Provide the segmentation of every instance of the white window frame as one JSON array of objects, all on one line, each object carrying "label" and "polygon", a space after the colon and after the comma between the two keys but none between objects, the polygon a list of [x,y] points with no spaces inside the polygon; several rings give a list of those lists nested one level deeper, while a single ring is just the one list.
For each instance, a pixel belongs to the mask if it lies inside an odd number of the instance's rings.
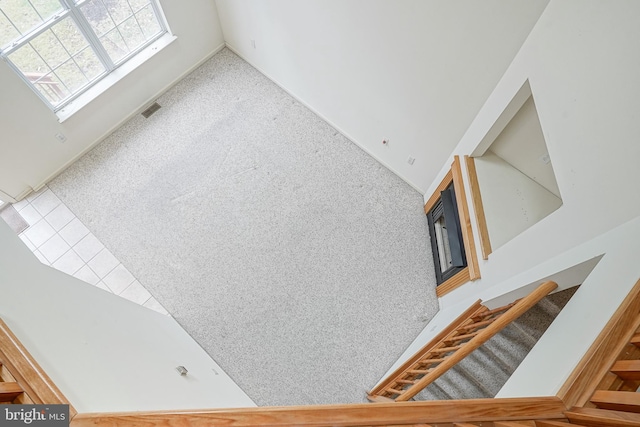
[{"label": "white window frame", "polygon": [[[42,23],[36,28],[22,36],[3,51],[0,45],[0,56],[37,95],[54,113],[61,110],[128,61],[162,37],[169,33],[168,27],[163,13],[157,0],[149,0],[161,30],[156,35],[116,62],[111,59],[88,21],[79,8],[89,0],[78,0],[76,4],[75,0],[57,0],[62,4],[63,10]],[[49,30],[58,23],[68,17],[72,19],[104,67],[105,71],[74,92],[58,104],[54,106],[15,64],[7,57],[43,33]],[[8,21],[13,25],[12,21],[5,15]]]}]

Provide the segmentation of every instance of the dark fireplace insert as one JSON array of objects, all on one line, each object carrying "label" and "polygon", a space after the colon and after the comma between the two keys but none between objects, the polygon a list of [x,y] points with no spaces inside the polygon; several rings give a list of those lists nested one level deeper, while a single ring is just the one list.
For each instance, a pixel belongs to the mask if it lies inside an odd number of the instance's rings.
[{"label": "dark fireplace insert", "polygon": [[452,182],[445,190],[440,193],[440,199],[435,203],[433,207],[427,214],[429,229],[431,237],[431,243],[436,275],[437,283],[439,285],[445,282],[467,266],[466,258],[458,211],[454,187]]}]

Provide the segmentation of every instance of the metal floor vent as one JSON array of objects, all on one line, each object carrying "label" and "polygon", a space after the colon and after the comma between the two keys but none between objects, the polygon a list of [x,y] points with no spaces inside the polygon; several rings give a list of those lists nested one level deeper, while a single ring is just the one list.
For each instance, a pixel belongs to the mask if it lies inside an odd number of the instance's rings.
[{"label": "metal floor vent", "polygon": [[155,101],[152,105],[141,113],[145,118],[148,118],[162,107],[156,102]]}]

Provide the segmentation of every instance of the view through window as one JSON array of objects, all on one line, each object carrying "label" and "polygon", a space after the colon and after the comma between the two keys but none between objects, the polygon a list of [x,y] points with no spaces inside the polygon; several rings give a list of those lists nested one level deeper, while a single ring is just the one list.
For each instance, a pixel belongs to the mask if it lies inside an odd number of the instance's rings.
[{"label": "view through window", "polygon": [[0,0],[0,54],[55,111],[61,108],[89,87],[154,41],[166,32],[156,0]]}]

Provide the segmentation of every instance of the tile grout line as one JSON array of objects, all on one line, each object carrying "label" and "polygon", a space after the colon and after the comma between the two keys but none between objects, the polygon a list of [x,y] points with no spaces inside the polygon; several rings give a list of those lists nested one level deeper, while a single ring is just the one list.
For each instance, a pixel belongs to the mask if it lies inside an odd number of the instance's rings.
[{"label": "tile grout line", "polygon": [[[85,268],[97,279],[95,284],[85,281],[89,285],[95,286],[113,294],[129,300],[137,304],[165,315],[170,315],[138,280],[93,234],[80,220],[48,187],[44,186],[39,192],[31,195],[18,202],[19,206],[16,210],[29,225],[26,229],[19,234],[20,239],[42,263],[84,281],[76,275]],[[131,276],[132,280],[124,285],[117,286],[123,289],[119,293],[115,293],[105,280],[109,276],[116,271],[120,266],[126,274]],[[88,232],[72,244],[59,233],[71,224],[75,219]],[[88,236],[92,236],[100,246],[99,250],[85,261],[84,257],[74,248]],[[61,243],[69,248],[60,248],[64,251],[51,262],[48,257],[41,251],[42,247],[52,240],[57,235]],[[61,205],[73,216],[61,225],[51,225],[52,219],[47,220],[47,216],[60,207]],[[29,236],[28,232],[43,222],[51,229],[42,233],[43,237],[50,233],[52,234],[37,245]],[[49,192],[58,202],[54,200],[50,204],[56,204],[43,215],[33,203],[39,199],[46,202],[41,197]],[[107,251],[111,258],[110,263],[115,263],[110,269],[107,265],[101,275],[98,268],[99,262],[94,262],[93,268],[89,263],[95,260],[103,251]],[[65,269],[59,268],[62,264],[58,262],[69,253],[73,253],[80,262]],[[38,214],[39,218],[32,224],[20,213],[29,206]],[[118,279],[114,273],[114,277],[108,280],[112,282],[112,286],[116,285]]]}]

